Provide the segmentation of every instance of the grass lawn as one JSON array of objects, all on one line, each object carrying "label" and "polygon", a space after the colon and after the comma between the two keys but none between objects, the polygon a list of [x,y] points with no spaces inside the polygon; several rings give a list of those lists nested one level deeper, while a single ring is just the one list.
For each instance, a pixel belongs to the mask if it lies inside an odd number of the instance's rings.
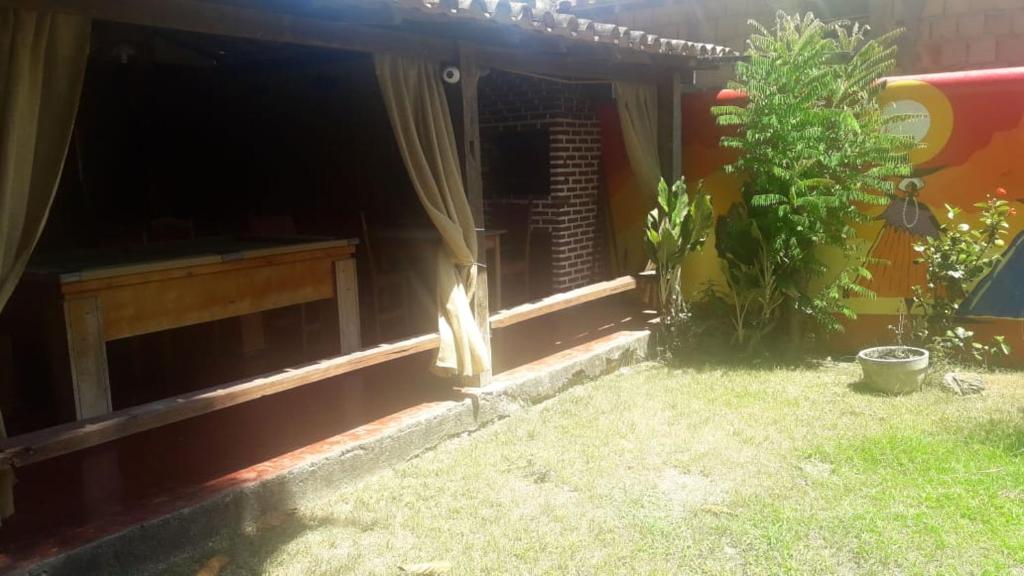
[{"label": "grass lawn", "polygon": [[[990,376],[986,394],[962,399],[933,390],[900,399],[868,395],[850,388],[860,374],[855,366],[784,370],[713,368],[676,370],[647,364],[582,386],[474,435],[449,442],[431,453],[315,502],[306,502],[293,514],[251,534],[224,540],[221,575],[396,574],[399,566],[432,561],[450,562],[450,574],[1024,574],[1024,373]],[[208,559],[194,559],[179,566],[181,573],[195,574]]]}]

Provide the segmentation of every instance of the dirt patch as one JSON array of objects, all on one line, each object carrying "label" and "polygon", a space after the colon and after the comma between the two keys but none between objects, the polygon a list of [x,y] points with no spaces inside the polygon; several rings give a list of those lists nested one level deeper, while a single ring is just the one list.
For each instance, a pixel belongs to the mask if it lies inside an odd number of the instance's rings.
[{"label": "dirt patch", "polygon": [[663,472],[658,479],[658,487],[663,496],[668,500],[673,507],[679,510],[688,511],[696,510],[706,506],[721,504],[726,498],[728,492],[726,487],[721,481],[699,474],[685,473],[675,469],[668,469]]},{"label": "dirt patch", "polygon": [[813,478],[826,478],[832,474],[833,466],[830,464],[813,460],[800,462],[799,467],[804,474]]}]

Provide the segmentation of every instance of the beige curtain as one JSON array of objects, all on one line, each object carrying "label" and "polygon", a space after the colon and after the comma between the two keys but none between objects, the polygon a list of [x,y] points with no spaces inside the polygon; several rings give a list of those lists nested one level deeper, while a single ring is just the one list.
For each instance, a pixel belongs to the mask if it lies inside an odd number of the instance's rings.
[{"label": "beige curtain", "polygon": [[658,103],[656,86],[626,82],[615,82],[614,87],[615,96],[627,154],[635,176],[645,195],[654,198],[662,176],[658,151]]},{"label": "beige curtain", "polygon": [[[24,269],[45,222],[61,173],[77,109],[89,47],[90,21],[84,17],[10,8],[0,8],[0,310],[5,305]],[[13,514],[13,473],[10,468],[0,469],[0,519]],[[0,415],[0,436],[6,437]]]},{"label": "beige curtain", "polygon": [[644,220],[648,211],[653,208],[658,185],[662,177],[658,148],[658,108],[657,87],[652,84],[642,84],[627,82],[614,82],[614,93],[624,142],[632,171],[644,201],[643,209],[633,209],[617,215],[613,209],[610,215],[613,221],[620,219],[614,226],[625,238],[616,238],[616,250],[613,265],[617,274],[630,274],[645,270],[654,270],[644,253],[642,239]]},{"label": "beige curtain", "polygon": [[455,137],[438,66],[423,59],[377,54],[375,63],[381,91],[404,162],[419,199],[442,239],[437,260],[437,292],[439,333],[441,341],[434,370],[445,376],[471,376],[490,370],[490,354],[470,305],[476,285],[478,251],[475,226],[462,181]]}]

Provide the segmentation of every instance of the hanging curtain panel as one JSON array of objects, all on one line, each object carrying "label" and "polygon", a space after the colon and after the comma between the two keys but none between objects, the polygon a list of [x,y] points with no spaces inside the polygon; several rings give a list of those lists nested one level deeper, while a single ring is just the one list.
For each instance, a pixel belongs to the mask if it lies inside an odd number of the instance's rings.
[{"label": "hanging curtain panel", "polygon": [[[90,20],[79,16],[0,7],[0,310],[6,304],[26,265],[45,223],[61,174],[77,110],[89,48]],[[0,519],[13,515],[13,472],[7,468],[0,470]],[[0,435],[6,436],[0,415]]]},{"label": "hanging curtain panel", "polygon": [[655,198],[658,184],[662,178],[658,150],[658,103],[656,86],[617,81],[614,85],[615,95],[623,136],[631,166],[643,190],[644,196],[651,199]]},{"label": "hanging curtain panel", "polygon": [[609,210],[615,235],[614,245],[620,247],[615,263],[619,274],[635,273],[644,269],[648,261],[642,249],[642,231],[646,215],[653,207],[658,185],[662,177],[658,149],[658,109],[657,86],[625,82],[616,82],[613,86],[622,138],[636,185],[640,187],[640,193],[630,198],[622,197]]},{"label": "hanging curtain panel", "polygon": [[477,276],[477,246],[475,225],[463,186],[454,132],[438,66],[423,59],[388,55],[376,55],[375,62],[380,87],[405,166],[421,203],[442,239],[437,258],[437,296],[440,343],[434,371],[446,376],[473,376],[490,370],[490,354],[471,307]]}]

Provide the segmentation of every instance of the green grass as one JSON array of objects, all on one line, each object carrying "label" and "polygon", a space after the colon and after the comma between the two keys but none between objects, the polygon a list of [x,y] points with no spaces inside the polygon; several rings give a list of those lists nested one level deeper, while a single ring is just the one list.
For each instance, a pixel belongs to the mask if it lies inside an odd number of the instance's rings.
[{"label": "green grass", "polygon": [[[293,516],[255,533],[226,537],[221,551],[230,561],[221,574],[395,574],[399,565],[432,561],[450,561],[453,574],[1024,574],[1024,376],[1017,372],[991,376],[983,396],[958,398],[934,390],[899,399],[862,394],[849,387],[859,376],[852,365],[796,370],[709,369],[681,370],[645,366],[595,381],[473,435],[451,441],[428,454],[319,501],[304,501]],[[180,573],[195,573],[205,559],[192,559],[177,567]]]}]

